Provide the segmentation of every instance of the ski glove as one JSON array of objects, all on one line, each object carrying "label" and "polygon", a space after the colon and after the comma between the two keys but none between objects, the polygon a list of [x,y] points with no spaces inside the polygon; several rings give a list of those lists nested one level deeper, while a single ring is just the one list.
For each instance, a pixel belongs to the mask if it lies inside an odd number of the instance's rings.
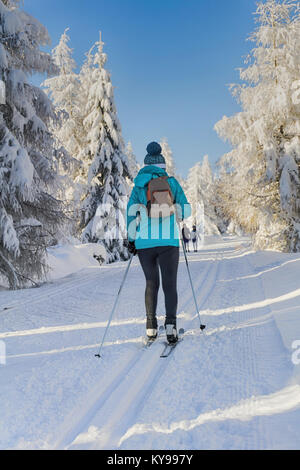
[{"label": "ski glove", "polygon": [[133,241],[129,241],[128,244],[128,249],[129,253],[133,255],[134,257],[137,253],[137,251],[135,246],[135,242]]}]

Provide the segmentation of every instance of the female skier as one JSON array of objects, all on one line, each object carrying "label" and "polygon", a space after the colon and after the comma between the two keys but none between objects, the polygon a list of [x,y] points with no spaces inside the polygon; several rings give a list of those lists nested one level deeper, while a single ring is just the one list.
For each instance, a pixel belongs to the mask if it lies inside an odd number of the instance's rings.
[{"label": "female skier", "polygon": [[165,325],[167,340],[171,343],[176,342],[178,338],[176,321],[178,297],[177,292],[177,275],[179,259],[179,245],[180,237],[178,227],[178,222],[191,215],[191,208],[181,187],[177,180],[166,173],[166,164],[165,159],[161,153],[161,146],[156,142],[152,142],[147,147],[147,154],[144,160],[144,166],[139,172],[134,181],[134,186],[127,207],[127,222],[129,250],[133,255],[137,254],[146,279],[145,302],[147,320],[146,325],[146,334],[151,341],[157,337],[157,322],[156,313],[158,293],[160,282],[159,269],[160,269],[166,309]]}]

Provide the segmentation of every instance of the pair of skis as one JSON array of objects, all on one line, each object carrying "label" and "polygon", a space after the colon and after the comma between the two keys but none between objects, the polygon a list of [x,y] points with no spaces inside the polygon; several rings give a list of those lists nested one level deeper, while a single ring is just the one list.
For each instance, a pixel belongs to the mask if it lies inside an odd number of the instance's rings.
[{"label": "pair of skis", "polygon": [[[169,357],[180,341],[181,342],[183,339],[184,330],[185,329],[181,328],[178,333],[178,338],[176,342],[174,343],[170,343],[166,341],[162,344],[164,344],[164,348],[160,356],[161,358],[165,358]],[[145,344],[145,348],[150,348],[151,346],[158,338],[162,333],[164,331],[164,327],[160,325],[159,330],[159,332],[157,338],[151,340],[147,339]]]}]

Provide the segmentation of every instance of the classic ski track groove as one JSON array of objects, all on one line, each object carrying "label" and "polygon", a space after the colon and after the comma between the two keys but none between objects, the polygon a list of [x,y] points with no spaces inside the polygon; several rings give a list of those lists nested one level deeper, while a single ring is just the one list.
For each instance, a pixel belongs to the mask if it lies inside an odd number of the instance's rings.
[{"label": "classic ski track groove", "polygon": [[[46,282],[40,287],[36,288],[32,287],[27,289],[29,293],[28,295],[28,299],[21,302],[16,302],[4,307],[0,306],[0,314],[4,312],[8,312],[9,313],[20,308],[23,309],[27,305],[33,305],[48,299],[53,298],[59,297],[63,293],[68,292],[74,289],[78,288],[78,277],[83,274],[78,271],[77,273],[69,275],[73,277],[73,279],[69,281],[63,281],[65,279]],[[80,276],[80,286],[84,287],[90,284],[90,282],[99,279],[99,274],[103,268],[99,267],[95,267],[94,270],[95,272],[90,273],[86,271],[85,275],[86,279],[82,280]],[[39,292],[35,295],[31,294],[36,290],[43,289],[43,288],[47,289],[47,292]],[[124,267],[123,265],[113,268],[121,272],[123,271]],[[59,285],[55,285],[59,282]]]},{"label": "classic ski track groove", "polygon": [[[59,286],[52,289],[50,288],[48,292],[40,293],[31,297],[26,301],[20,302],[4,308],[0,310],[0,313],[7,312],[11,313],[11,312],[20,308],[24,308],[24,306],[29,305],[31,306],[48,299],[58,297],[62,293],[68,292],[74,289],[78,288],[78,278]],[[91,281],[96,280],[99,275],[99,273],[92,275],[85,280],[80,283],[80,287],[83,287],[89,284]],[[47,289],[49,288],[47,285]]]},{"label": "classic ski track groove", "polygon": [[[32,305],[41,302],[46,299],[58,297],[61,293],[68,292],[74,288],[78,288],[78,278],[66,282],[62,285],[55,287],[55,285],[51,291],[50,284],[56,284],[57,281],[53,281],[50,283],[46,283],[41,286],[42,289],[44,287],[50,291],[32,295],[33,288],[27,290],[31,293],[29,299],[21,302],[17,302],[13,304],[6,306],[0,307],[0,314],[4,312],[11,312],[27,305]],[[81,285],[84,286],[88,285],[91,281],[98,278],[99,274],[98,268],[95,268],[97,272],[94,274],[89,276],[85,281],[81,281]],[[233,250],[224,251],[224,255],[238,252],[247,249],[247,247],[243,246],[237,249]],[[196,253],[205,256],[215,255],[216,252],[207,252],[202,253],[199,251]],[[115,269],[122,270],[123,266],[119,266]],[[204,262],[213,260],[213,258],[203,260]],[[78,271],[75,276],[81,274]],[[181,260],[182,264],[185,261]],[[189,253],[193,253],[192,251]]]},{"label": "classic ski track groove", "polygon": [[[231,399],[234,404],[240,401],[242,397],[247,397],[250,395],[249,391],[249,387],[253,381],[253,377],[255,373],[253,369],[255,361],[253,361],[249,364],[248,360],[249,355],[253,350],[253,335],[256,331],[256,329],[242,328],[239,333],[240,338],[239,340],[242,346],[239,350],[241,360],[239,362],[240,366],[238,376],[239,374],[239,379],[234,389],[233,388]],[[240,312],[236,318],[237,323],[244,322],[248,320],[252,319],[252,311],[243,311],[245,312]],[[229,263],[225,268],[225,274],[227,269],[228,273],[232,273]],[[247,447],[245,439],[245,450]],[[230,288],[235,291],[235,287]]]},{"label": "classic ski track groove", "polygon": [[[62,431],[59,438],[54,445],[54,449],[63,449],[68,446],[93,418],[94,414],[102,407],[109,398],[112,392],[119,386],[130,371],[140,359],[139,354],[134,353],[133,357],[125,365],[122,369],[118,371],[117,375],[112,378],[110,382],[99,395],[99,385],[97,384],[87,396],[85,401],[89,405],[77,407],[70,412],[70,417],[67,421],[66,430]],[[73,419],[71,417],[77,415],[76,424],[72,424]],[[71,422],[71,426],[67,424]]]},{"label": "classic ski track groove", "polygon": [[[257,344],[254,344],[258,341],[260,332],[258,328],[254,328],[254,332],[253,329],[251,335],[248,328],[248,338],[249,349],[255,359],[251,363],[251,368],[247,377],[248,387],[252,381],[252,383],[259,383],[259,375],[257,357]],[[253,429],[254,435],[254,445],[252,441],[252,446],[257,449],[265,449],[269,448],[267,436],[268,434],[265,424],[262,424],[264,421],[258,418],[257,426]],[[261,278],[258,278],[257,281],[263,294],[266,299],[264,287]],[[251,271],[254,271],[253,267],[248,258],[246,258],[247,263]],[[253,319],[252,318],[251,311],[248,311],[249,320]],[[268,307],[268,313],[272,313],[270,307]]]},{"label": "classic ski track groove", "polygon": [[[133,357],[103,391],[93,401],[93,405],[89,407],[74,427],[70,429],[65,437],[59,439],[54,448],[74,448],[76,439],[88,426],[99,412],[108,403],[113,400],[113,396],[120,394],[120,389],[124,388],[127,393],[129,389],[130,400],[124,403],[124,398],[117,406],[113,407],[114,411],[100,430],[103,437],[99,442],[98,449],[105,449],[108,442],[113,443],[116,449],[121,437],[132,424],[127,422],[130,414],[136,419],[146,403],[147,398],[151,395],[153,388],[153,383],[157,383],[168,363],[168,359],[160,360],[161,348],[161,341],[157,343],[154,343],[148,351],[141,357],[140,351]],[[223,252],[216,253],[217,258],[210,260],[207,265],[195,288],[199,298],[202,291],[204,291],[198,308],[201,309],[214,287],[219,270],[220,261],[225,253]],[[145,380],[142,384],[138,384],[141,373],[147,369],[147,376]],[[135,376],[131,382],[128,390],[128,376],[131,372]],[[193,301],[191,293],[186,300],[184,298],[184,306],[192,301]],[[149,353],[149,357],[146,368],[145,361],[145,356]],[[187,323],[189,324],[195,320],[195,316]],[[139,365],[140,374],[135,370]],[[178,310],[182,311],[183,306],[180,306]],[[132,406],[135,411],[131,411]],[[211,271],[213,274],[211,278]],[[127,395],[125,392],[125,399]]]},{"label": "classic ski track groove", "polygon": [[[232,392],[231,399],[233,405],[240,402],[241,400],[246,399],[244,406],[247,415],[247,409],[253,405],[249,398],[253,394],[251,387],[254,383],[259,384],[259,378],[258,363],[260,351],[257,351],[257,342],[259,335],[259,329],[255,328],[241,328],[239,335],[239,345],[240,343],[239,352],[240,356],[239,367],[237,371],[239,378]],[[252,448],[258,449],[267,449],[268,445],[266,437],[267,433],[259,418],[257,424],[251,428],[251,432],[244,441],[244,450],[248,450],[248,439],[252,444]],[[253,312],[249,306],[249,309],[242,312],[235,313],[235,316],[233,325],[245,324],[249,321],[253,320]],[[232,277],[232,270],[229,262],[225,268]],[[253,272],[253,268],[247,257],[246,260],[251,272]],[[259,286],[264,291],[261,281],[259,279]],[[231,288],[232,292],[237,290],[235,286]],[[211,361],[213,365],[213,350]],[[253,358],[249,364],[249,357]]]},{"label": "classic ski track groove", "polygon": [[[236,360],[234,372],[240,377],[234,382],[229,394],[209,403],[211,413],[220,406],[225,410],[238,404],[246,416],[251,416],[252,407],[256,405],[255,396],[264,396],[264,372],[269,370],[262,362],[273,364],[271,355],[278,350],[274,320],[271,308],[257,300],[252,308],[254,298],[266,299],[263,277],[257,267],[252,265],[248,255],[250,250],[244,246],[237,250],[228,251],[220,249],[208,258],[197,258],[191,251],[189,258],[190,263],[201,261],[193,272],[193,281],[204,323],[208,322],[208,329],[206,338],[206,330],[201,334],[198,328],[198,319],[196,315],[188,277],[182,277],[180,285],[180,304],[179,309],[186,331],[184,340],[199,338],[199,345],[195,341],[195,351],[204,349],[208,365],[213,366],[215,360],[214,339],[223,342],[218,344],[225,352],[230,340],[229,335],[222,335],[223,331],[233,332],[239,329],[237,349],[240,355]],[[92,380],[93,386],[86,387],[87,391],[72,409],[68,408],[68,413],[63,423],[48,436],[45,446],[55,444],[55,448],[79,448],[87,443],[79,440],[75,443],[76,438],[81,438],[90,425],[94,425],[99,434],[90,433],[90,447],[102,449],[110,448],[115,449],[122,448],[128,430],[138,424],[144,425],[145,415],[150,430],[151,420],[149,414],[153,396],[156,400],[161,390],[161,380],[169,364],[173,370],[182,350],[172,353],[172,357],[168,359],[159,359],[162,348],[161,338],[143,353],[141,348],[137,351],[133,345],[124,357],[121,350],[117,356],[118,362],[116,371],[112,371],[106,381],[99,379],[97,384]],[[29,306],[35,304],[42,307],[48,300],[57,298],[65,301],[70,291],[79,290],[73,294],[80,306],[81,288],[93,291],[98,285],[100,270],[96,270],[78,273],[70,279],[63,280],[59,285],[55,283],[43,286],[42,291],[33,289],[23,303],[16,303],[17,295],[11,304],[0,312],[11,312],[25,306],[25,318],[29,313]],[[255,423],[249,425],[240,447],[262,449],[270,448],[275,444],[264,419],[254,415]],[[253,283],[248,295],[239,295],[239,287],[247,289],[248,284],[239,282],[251,277]],[[223,311],[224,324],[215,320],[214,309]],[[257,328],[264,317],[268,317],[267,328]],[[116,267],[115,273],[120,277],[125,266]],[[97,373],[101,374],[101,361],[95,360]],[[168,430],[169,420],[163,420],[163,429]],[[112,344],[104,343],[105,349],[109,357],[109,348]],[[226,289],[228,294],[224,305],[222,295]],[[32,363],[24,361],[24,367],[32,368]],[[186,270],[184,261],[181,256],[181,269]],[[248,305],[247,309],[234,309],[244,304]],[[66,335],[66,345],[71,339],[71,335]],[[253,308],[264,309],[261,314]],[[270,379],[270,384],[266,383],[265,388],[273,386]],[[149,443],[153,436],[145,436]],[[266,339],[267,349],[261,344]],[[100,335],[106,325],[100,326]],[[131,338],[138,344],[139,338]],[[114,297],[113,291],[107,295]],[[154,435],[154,439],[159,440],[159,436]],[[27,342],[30,348],[34,343]],[[212,305],[209,301],[211,293]],[[227,348],[228,353],[234,351]],[[110,366],[108,358],[106,366]],[[130,445],[131,441],[124,446]]]},{"label": "classic ski track groove", "polygon": [[[201,294],[201,301],[198,306],[200,310],[208,299],[216,284],[220,268],[221,261],[222,261],[226,252],[223,251],[216,253],[215,262],[211,262],[197,286],[200,287],[200,294],[198,288],[195,289],[197,295]],[[168,358],[164,358],[163,363],[159,362],[158,370],[152,380],[148,382],[144,395],[138,400],[139,405],[135,407],[134,419],[135,421],[143,409],[151,395],[154,391],[156,386],[153,387],[153,383],[155,384],[159,383],[159,379],[167,366],[168,362]],[[125,422],[122,429],[120,425],[120,417],[118,423],[118,430],[115,436],[110,435],[106,442],[110,439],[118,449],[117,443],[132,425],[127,423],[125,419],[127,412],[131,405],[131,402],[122,416]],[[187,323],[191,324],[196,318],[198,322],[198,317],[196,316]],[[236,250],[236,255],[240,251],[244,251],[244,246],[240,250]],[[105,449],[105,446],[101,445],[98,449]],[[212,272],[211,280],[208,283],[208,281]],[[201,333],[205,335],[205,330]]]},{"label": "classic ski track groove", "polygon": [[[258,424],[254,431],[255,433],[255,441],[254,448],[259,449],[264,449],[268,448],[267,441],[267,432],[263,429],[265,426],[261,424],[262,420],[258,417]],[[251,335],[248,328],[248,339],[249,349],[253,353],[253,357],[255,357],[256,348],[255,341],[258,337],[259,329],[255,328]],[[251,369],[247,377],[248,387],[250,383],[250,376],[252,382],[257,381],[258,379],[257,360],[253,360],[251,363]],[[265,298],[265,294],[263,284],[261,278],[259,278],[258,281]],[[253,267],[250,262],[248,258],[246,258],[247,263],[251,271],[253,271]],[[253,317],[248,313],[249,319]],[[267,309],[271,312],[270,308]]]},{"label": "classic ski track groove", "polygon": [[[26,300],[21,302],[17,302],[13,304],[0,308],[0,313],[10,313],[15,310],[22,309],[27,305],[34,305],[50,298],[54,298],[59,297],[61,293],[69,292],[74,289],[78,288],[78,279],[76,278],[64,283],[63,285],[53,286],[53,288],[50,287],[52,283],[45,283],[41,288],[45,287],[47,290],[47,292],[40,293],[40,292],[35,295],[32,295],[33,288],[27,290],[30,292],[30,297]],[[83,281],[80,281],[80,286],[84,287],[94,280],[97,280],[99,276],[99,272],[97,267],[97,271],[95,274],[89,275],[87,279]],[[123,266],[115,268],[121,271],[123,270]],[[207,259],[203,261],[211,261]],[[54,284],[58,281],[54,281],[53,284]]]},{"label": "classic ski track groove", "polygon": [[[32,297],[32,291],[34,288],[29,289],[31,294],[29,299],[24,301],[9,305],[1,308],[0,313],[10,313],[15,310],[22,309],[27,305],[34,305],[50,298],[54,298],[58,297],[62,293],[68,292],[78,287],[78,279],[72,279],[72,280],[56,287],[54,285],[53,289],[49,288],[50,284],[45,283],[42,287],[49,289],[49,291],[37,294]],[[98,279],[99,275],[98,268],[96,274],[91,275],[85,280],[80,282],[80,286],[84,287],[94,280]],[[244,251],[240,248],[237,250],[225,251],[223,255],[228,254],[235,253],[235,254],[239,251]],[[213,257],[208,259],[203,259],[203,262],[208,262],[213,260]],[[123,266],[115,268],[121,270],[122,270]],[[199,283],[202,283],[202,279],[200,279]],[[212,255],[217,253],[208,253]],[[185,306],[183,304],[181,311]],[[188,302],[192,299],[189,297]],[[58,281],[54,281],[55,284]],[[182,263],[185,262],[181,260]],[[245,249],[245,247],[242,248]]]},{"label": "classic ski track groove", "polygon": [[[130,371],[141,358],[141,354],[143,351],[138,351],[134,356],[124,367],[121,371],[118,371],[118,375],[113,378],[108,386],[99,395],[99,386],[97,385],[91,393],[91,397],[93,398],[85,400],[88,403],[93,402],[92,406],[85,407],[85,413],[79,412],[80,418],[78,419],[76,424],[67,431],[63,431],[62,436],[57,441],[54,448],[64,448],[73,441],[76,437],[92,419],[95,413],[104,406],[112,391],[123,382]],[[200,287],[204,281],[208,272],[211,268],[211,264],[208,262],[203,274],[200,278],[196,287]],[[183,301],[183,305],[180,310],[190,301],[188,294]],[[73,409],[70,416],[77,414],[77,411],[83,409],[80,407]],[[154,343],[149,350],[144,350],[147,352],[156,347],[160,343]],[[143,355],[143,361],[145,358],[144,353]]]},{"label": "classic ski track groove", "polygon": [[[102,441],[97,449],[105,449],[108,442],[115,448],[118,448],[118,444],[120,440],[132,424],[128,419],[132,405],[134,402],[134,412],[131,412],[135,422],[149,399],[159,381],[159,379],[165,370],[168,364],[168,358],[164,358],[160,361],[161,348],[159,348],[158,364],[156,356],[153,360],[152,370],[148,374],[149,378],[141,387],[138,396],[133,398],[126,406],[121,415],[117,413],[117,417],[112,417],[112,422],[105,423],[104,430],[104,434],[107,435],[106,439]],[[204,274],[205,277],[200,284],[200,292],[197,291],[199,297],[202,299],[198,306],[201,309],[214,287],[218,271],[219,271],[220,259],[215,259],[216,263],[211,262]],[[209,287],[203,298],[201,294],[203,290],[207,290],[207,284]],[[133,383],[129,389],[134,390],[136,385]],[[188,325],[192,323],[194,319],[188,321]],[[109,434],[109,429],[113,427],[111,434]],[[138,383],[139,376],[140,375],[136,375]],[[145,367],[143,363],[141,367]],[[209,275],[213,273],[212,277]]]}]

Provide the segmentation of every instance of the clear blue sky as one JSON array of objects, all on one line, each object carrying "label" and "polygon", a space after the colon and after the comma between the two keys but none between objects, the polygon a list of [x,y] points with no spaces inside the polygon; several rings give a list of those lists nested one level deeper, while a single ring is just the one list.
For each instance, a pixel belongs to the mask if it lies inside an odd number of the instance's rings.
[{"label": "clear blue sky", "polygon": [[116,103],[125,141],[131,141],[138,161],[142,162],[146,153],[145,148],[150,141],[167,137],[173,152],[176,168],[185,177],[188,170],[207,153],[212,164],[230,148],[218,136],[213,129],[214,125],[224,114],[229,116],[240,110],[226,85],[239,81],[238,68],[243,66],[243,59],[252,47],[252,43],[246,40],[255,27],[253,14],[256,9],[256,1],[252,0],[42,0],[24,0],[24,9],[42,22],[48,29],[52,42],[50,49],[56,45],[65,28],[69,26],[70,45],[74,50],[74,58],[80,66],[83,62],[85,53],[99,37],[100,29],[108,58],[107,67],[111,73]]}]

